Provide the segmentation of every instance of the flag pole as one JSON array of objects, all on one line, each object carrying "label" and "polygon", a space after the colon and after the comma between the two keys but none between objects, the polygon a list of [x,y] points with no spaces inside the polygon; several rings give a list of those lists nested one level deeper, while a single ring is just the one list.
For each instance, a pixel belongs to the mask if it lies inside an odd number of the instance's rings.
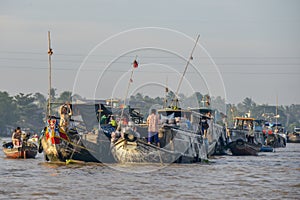
[{"label": "flag pole", "polygon": [[[176,104],[177,104],[177,99],[179,91],[180,88],[184,77],[188,67],[191,60],[193,60],[193,57],[192,56],[196,46],[200,37],[200,35],[198,35],[195,43],[189,58],[188,59],[188,60],[185,67],[184,71],[181,77],[177,87],[176,94],[175,92]],[[177,107],[177,105],[175,106]]]},{"label": "flag pole", "polygon": [[134,62],[131,64],[133,65],[132,68],[130,78],[128,82],[127,89],[124,96],[122,109],[121,112],[120,120],[124,119],[123,118],[124,111],[125,107],[126,101],[128,94],[130,86],[130,84],[131,84],[133,80],[132,80],[135,67],[135,66],[137,63],[137,57],[136,55]]},{"label": "flag pole", "polygon": [[[49,80],[48,79],[49,83],[48,94],[49,95],[48,100],[48,108],[47,112],[48,111],[46,115],[50,116],[51,116],[51,92],[52,84],[51,79],[52,79],[51,75],[52,71],[51,61],[51,57],[53,53],[51,46],[50,33],[50,31],[48,31],[48,60]],[[46,116],[46,120],[47,120],[47,116]]]}]

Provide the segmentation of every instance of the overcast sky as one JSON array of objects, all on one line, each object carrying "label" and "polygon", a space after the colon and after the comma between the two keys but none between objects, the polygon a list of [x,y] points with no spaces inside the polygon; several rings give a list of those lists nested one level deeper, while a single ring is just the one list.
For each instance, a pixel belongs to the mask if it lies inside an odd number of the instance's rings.
[{"label": "overcast sky", "polygon": [[175,91],[197,35],[200,34],[200,39],[193,55],[193,60],[187,71],[187,75],[179,92],[188,95],[195,91],[225,97],[228,103],[237,103],[250,96],[256,103],[276,104],[276,96],[278,96],[278,104],[300,104],[300,0],[229,0],[219,1],[209,0],[205,1],[197,0],[184,1],[172,0],[165,1],[157,0],[148,1],[134,0],[63,1],[15,0],[0,0],[0,91],[7,91],[12,95],[21,92],[25,93],[36,92],[47,94],[48,86],[47,30],[51,31],[51,42],[54,53],[52,57],[53,87],[59,92],[68,90],[73,91],[89,98],[94,95],[98,98],[106,98],[110,96],[124,96],[122,92],[126,89],[131,68],[130,64],[137,56],[140,66],[135,71],[130,94],[148,91],[149,95],[163,96],[162,86],[166,84]]}]

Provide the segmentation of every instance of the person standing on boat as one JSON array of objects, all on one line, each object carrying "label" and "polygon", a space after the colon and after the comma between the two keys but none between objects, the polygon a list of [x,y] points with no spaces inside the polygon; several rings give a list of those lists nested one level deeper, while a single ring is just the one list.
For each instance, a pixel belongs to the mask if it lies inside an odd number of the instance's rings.
[{"label": "person standing on boat", "polygon": [[210,126],[212,121],[212,117],[211,112],[207,112],[204,117],[203,125],[202,129],[203,127],[203,135],[206,140],[208,137],[208,130]]},{"label": "person standing on boat", "polygon": [[60,120],[60,125],[61,129],[62,127],[65,132],[68,128],[70,123],[70,119],[73,113],[72,114],[72,110],[69,102],[66,102],[64,105],[60,106],[59,110]]},{"label": "person standing on boat", "polygon": [[254,139],[255,135],[253,128],[253,123],[249,123],[248,127],[249,125],[249,132],[248,136],[249,140],[250,143],[254,143]]},{"label": "person standing on boat", "polygon": [[159,123],[159,117],[156,113],[156,109],[152,109],[150,114],[147,119],[148,131],[148,145],[149,143],[150,145],[154,138],[154,141],[159,148],[160,146],[160,142],[158,137]]},{"label": "person standing on boat", "polygon": [[15,147],[19,147],[21,144],[21,133],[22,135],[21,128],[19,127],[17,127],[14,131],[12,135],[12,142]]},{"label": "person standing on boat", "polygon": [[205,138],[206,140],[207,136],[207,131],[209,127],[209,123],[208,118],[204,116],[201,120],[201,124],[203,136],[203,138]]}]

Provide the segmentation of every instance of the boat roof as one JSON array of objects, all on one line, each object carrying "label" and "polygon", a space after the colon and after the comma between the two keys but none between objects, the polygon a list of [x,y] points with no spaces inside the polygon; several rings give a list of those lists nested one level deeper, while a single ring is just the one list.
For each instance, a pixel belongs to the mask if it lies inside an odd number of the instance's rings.
[{"label": "boat roof", "polygon": [[158,112],[158,114],[163,114],[161,115],[167,116],[172,115],[170,114],[174,113],[174,117],[180,117],[184,116],[181,114],[187,114],[189,116],[191,115],[192,111],[188,110],[180,109],[176,109],[167,108],[163,109],[160,109],[156,112]]},{"label": "boat roof", "polygon": [[260,122],[265,122],[267,120],[261,119],[256,119],[253,121]]},{"label": "boat roof", "polygon": [[161,112],[167,112],[165,111],[170,112],[192,112],[190,110],[182,109],[175,109],[169,108],[165,108],[163,109],[159,109],[156,111]]},{"label": "boat roof", "polygon": [[211,108],[205,107],[198,107],[194,108],[188,108],[188,110],[199,111],[197,110],[202,111],[206,111],[207,112],[214,111],[216,110]]},{"label": "boat roof", "polygon": [[242,117],[236,117],[233,119],[239,120],[250,121],[254,121],[255,119],[254,118]]},{"label": "boat roof", "polygon": [[276,123],[266,122],[265,125],[268,126],[274,127],[277,126],[278,127],[283,125],[280,123]]},{"label": "boat roof", "polygon": [[[84,99],[86,100],[81,100],[71,101],[69,102],[71,106],[72,105],[90,105],[101,104],[106,105],[106,100],[90,100]],[[65,104],[65,101],[61,102],[52,102],[49,104],[56,105],[61,105]]]}]

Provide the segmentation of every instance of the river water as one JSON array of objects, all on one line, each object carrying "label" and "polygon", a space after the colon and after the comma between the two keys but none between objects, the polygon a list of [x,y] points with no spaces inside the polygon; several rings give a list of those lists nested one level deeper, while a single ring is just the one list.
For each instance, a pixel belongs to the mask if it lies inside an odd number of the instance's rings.
[{"label": "river water", "polygon": [[9,159],[5,158],[3,151],[0,152],[0,199],[300,199],[300,144],[292,144],[288,143],[286,148],[277,148],[276,152],[268,153],[260,153],[259,156],[218,156],[211,158],[209,163],[193,164],[149,165],[129,165],[109,164],[111,165],[91,163],[89,164],[80,163],[67,165],[62,163],[58,163],[54,164],[45,162],[41,153],[36,159],[18,160]]}]

